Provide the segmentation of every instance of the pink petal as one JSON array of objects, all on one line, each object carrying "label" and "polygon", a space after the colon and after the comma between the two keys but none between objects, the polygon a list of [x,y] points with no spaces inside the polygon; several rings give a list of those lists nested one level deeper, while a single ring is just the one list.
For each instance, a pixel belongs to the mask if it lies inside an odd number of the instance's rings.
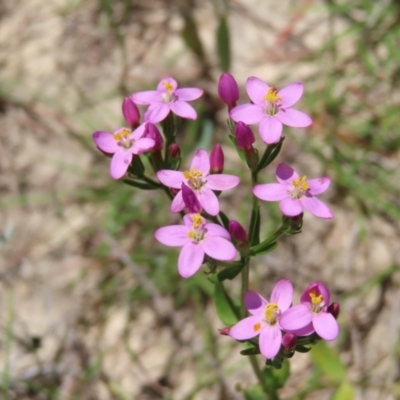
[{"label": "pink petal", "polygon": [[165,77],[158,83],[157,87],[157,91],[160,92],[165,92],[167,91],[166,86],[165,84],[172,85],[172,92],[173,92],[177,89],[178,85],[176,81],[176,80],[171,77]]},{"label": "pink petal", "polygon": [[306,114],[300,111],[290,108],[286,109],[282,109],[276,114],[276,118],[282,123],[288,126],[301,128],[310,126],[313,122],[311,118]]},{"label": "pink petal", "polygon": [[300,304],[292,307],[287,310],[282,314],[279,319],[279,324],[282,329],[286,331],[292,331],[301,329],[305,327],[311,323],[313,316],[313,314],[308,306],[304,304]]},{"label": "pink petal", "polygon": [[184,181],[184,176],[182,172],[181,171],[167,170],[161,170],[157,172],[157,177],[162,184],[168,187],[169,187],[177,189],[181,189],[182,182]]},{"label": "pink petal", "polygon": [[281,122],[274,116],[265,116],[261,121],[259,127],[259,131],[262,141],[267,144],[271,144],[275,143],[279,141],[282,135],[282,131],[283,127]]},{"label": "pink petal", "polygon": [[315,195],[321,194],[327,190],[331,182],[329,178],[325,177],[321,177],[323,178],[310,179],[306,181],[309,186],[309,190],[310,194]]},{"label": "pink petal", "polygon": [[173,112],[177,115],[183,118],[194,120],[197,118],[197,114],[194,108],[186,102],[179,100],[169,104],[172,111]]},{"label": "pink petal", "polygon": [[143,135],[145,131],[147,122],[144,122],[135,129],[132,133],[132,137],[135,141],[136,140],[140,139]]},{"label": "pink petal", "polygon": [[282,340],[282,334],[280,329],[278,325],[270,325],[266,324],[262,329],[259,339],[259,345],[261,354],[266,358],[270,359],[274,358],[278,353],[280,349]]},{"label": "pink petal", "polygon": [[281,104],[283,108],[288,108],[295,104],[302,96],[304,91],[304,87],[303,83],[299,82],[298,82],[287,86],[279,91],[278,95],[282,100]]},{"label": "pink petal", "polygon": [[156,230],[155,234],[155,238],[161,243],[167,246],[174,247],[179,247],[190,241],[190,239],[188,236],[188,228],[183,225],[174,225],[162,227]]},{"label": "pink petal", "polygon": [[206,227],[207,231],[207,235],[210,236],[217,236],[222,237],[228,240],[231,240],[231,237],[228,231],[223,227],[217,224],[209,223],[208,222]]},{"label": "pink petal", "polygon": [[337,322],[333,316],[329,313],[322,312],[314,315],[313,321],[313,325],[317,334],[322,338],[329,341],[336,339],[338,335],[339,331],[339,327]]},{"label": "pink petal", "polygon": [[264,118],[265,114],[263,106],[252,104],[244,104],[234,107],[229,113],[232,120],[238,122],[240,121],[246,124],[253,124],[258,123]]},{"label": "pink petal", "polygon": [[318,217],[326,219],[330,219],[333,218],[333,215],[329,208],[321,201],[317,198],[307,194],[300,198],[300,201],[304,208],[314,215]]},{"label": "pink petal", "polygon": [[110,173],[113,179],[120,179],[126,172],[131,162],[133,157],[132,152],[119,148],[115,153],[112,158],[110,168]]},{"label": "pink petal", "polygon": [[145,122],[157,123],[165,119],[169,113],[170,112],[170,108],[169,104],[161,102],[157,102],[151,104],[145,113],[144,118]]},{"label": "pink petal", "polygon": [[259,184],[253,187],[252,191],[255,196],[260,199],[266,201],[279,201],[289,196],[288,189],[284,186],[278,183],[272,183],[268,184]]},{"label": "pink petal", "polygon": [[181,189],[175,196],[172,202],[171,203],[170,209],[172,213],[176,213],[181,211],[185,208],[185,204],[183,200],[182,193]]},{"label": "pink petal", "polygon": [[174,93],[178,98],[178,100],[183,101],[190,101],[195,100],[202,96],[203,92],[203,90],[198,88],[183,88],[179,89],[176,89]]},{"label": "pink petal", "polygon": [[178,260],[178,270],[180,275],[184,278],[188,278],[197,272],[201,266],[203,262],[204,258],[204,251],[201,245],[195,243],[189,242],[184,245],[180,253]]},{"label": "pink petal", "polygon": [[308,336],[315,332],[314,326],[313,326],[312,322],[306,326],[300,329],[295,330],[291,330],[291,333],[295,334],[297,336]]},{"label": "pink petal", "polygon": [[160,101],[160,96],[159,92],[155,91],[141,91],[143,92],[138,92],[131,95],[130,97],[133,102],[137,104],[146,105],[153,103],[156,101]]},{"label": "pink petal", "polygon": [[203,173],[204,177],[208,175],[210,170],[210,164],[209,157],[205,149],[199,149],[195,154],[191,163],[190,170],[195,169]]},{"label": "pink petal", "polygon": [[246,84],[246,90],[249,97],[254,104],[258,104],[263,102],[264,98],[268,91],[269,87],[265,82],[260,79],[256,77],[252,76],[247,79]]},{"label": "pink petal", "polygon": [[132,148],[132,153],[135,154],[141,154],[150,150],[154,147],[155,143],[156,142],[152,139],[148,138],[141,138],[135,141],[134,142]]},{"label": "pink petal", "polygon": [[264,316],[265,307],[268,303],[266,299],[264,299],[261,295],[254,291],[248,290],[245,294],[244,298],[244,302],[247,309],[252,315],[258,315],[262,314]]},{"label": "pink petal", "polygon": [[214,192],[206,187],[202,187],[201,191],[195,191],[197,197],[199,201],[203,208],[209,215],[214,216],[218,215],[220,208],[218,199]]},{"label": "pink petal", "polygon": [[206,236],[202,243],[202,246],[205,253],[211,257],[217,260],[229,261],[235,259],[237,254],[237,251],[233,244],[225,238],[217,236],[210,236],[212,237]]},{"label": "pink petal", "polygon": [[112,154],[116,152],[119,147],[117,141],[116,141],[111,133],[102,131],[95,131],[92,136],[95,143],[98,148],[104,152]]},{"label": "pink petal", "polygon": [[302,204],[299,199],[294,199],[290,197],[288,197],[280,201],[279,207],[282,213],[286,216],[293,217],[298,215],[302,213],[303,212],[303,208]]},{"label": "pink petal", "polygon": [[290,184],[292,180],[299,178],[299,175],[295,172],[293,168],[291,168],[288,164],[284,163],[280,163],[277,167],[276,172],[276,177],[279,183],[281,184],[288,185]]},{"label": "pink petal", "polygon": [[229,335],[233,338],[237,340],[245,340],[250,339],[258,335],[260,332],[261,326],[258,330],[254,328],[260,326],[261,322],[260,317],[251,316],[246,318],[245,318],[230,328]]},{"label": "pink petal", "polygon": [[215,190],[219,190],[221,191],[230,189],[237,186],[240,182],[240,178],[236,176],[232,175],[222,174],[215,174],[207,176],[207,182],[205,186],[210,189]]},{"label": "pink petal", "polygon": [[275,285],[272,291],[271,297],[270,299],[271,303],[277,303],[281,312],[285,311],[291,306],[293,299],[293,286],[291,282],[287,279],[280,279]]},{"label": "pink petal", "polygon": [[324,302],[326,307],[329,305],[330,301],[330,292],[327,286],[321,282],[317,281],[316,282],[312,282],[305,290],[301,296],[300,301],[303,303],[311,303],[310,292],[311,291],[315,291],[317,296],[322,295],[323,299]]}]

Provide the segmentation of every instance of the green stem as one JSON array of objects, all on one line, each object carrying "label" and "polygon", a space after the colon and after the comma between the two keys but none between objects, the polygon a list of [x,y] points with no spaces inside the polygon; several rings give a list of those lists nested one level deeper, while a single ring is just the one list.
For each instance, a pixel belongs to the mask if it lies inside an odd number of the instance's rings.
[{"label": "green stem", "polygon": [[259,365],[257,361],[257,356],[255,355],[250,355],[248,357],[250,361],[253,371],[257,377],[258,380],[264,392],[268,395],[268,399],[275,400],[279,400],[279,398],[277,395],[276,391],[272,389],[270,389],[266,383]]},{"label": "green stem", "polygon": [[249,285],[249,264],[250,260],[251,259],[247,258],[243,260],[244,266],[241,273],[242,280],[241,289],[241,308],[240,312],[241,318],[245,318],[247,315],[247,310],[244,303],[244,297]]}]

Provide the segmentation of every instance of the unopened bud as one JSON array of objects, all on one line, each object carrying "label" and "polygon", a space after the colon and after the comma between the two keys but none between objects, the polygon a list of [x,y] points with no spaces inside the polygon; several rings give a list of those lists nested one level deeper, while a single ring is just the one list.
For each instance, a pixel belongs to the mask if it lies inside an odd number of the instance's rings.
[{"label": "unopened bud", "polygon": [[240,223],[234,220],[229,221],[229,225],[228,229],[231,236],[235,239],[238,244],[243,244],[247,242],[248,242],[248,236],[247,232]]},{"label": "unopened bud", "polygon": [[197,214],[201,213],[202,209],[202,207],[197,198],[193,190],[183,183],[181,187],[182,191],[182,198],[184,202],[189,213]]},{"label": "unopened bud", "polygon": [[131,98],[127,97],[123,99],[122,108],[123,115],[126,121],[131,127],[132,129],[136,128],[139,124],[140,118],[140,114],[139,110],[137,106],[132,100]]},{"label": "unopened bud", "polygon": [[221,329],[219,329],[219,333],[222,335],[229,336],[230,329],[229,327],[225,327]]},{"label": "unopened bud", "polygon": [[283,222],[287,227],[286,233],[289,234],[296,234],[301,232],[301,230],[303,223],[303,213],[302,211],[299,215],[291,217],[285,216],[283,216]]},{"label": "unopened bud", "polygon": [[219,79],[218,90],[219,95],[222,101],[228,106],[229,110],[236,106],[236,102],[237,102],[240,96],[238,84],[232,75],[228,73],[223,73]]},{"label": "unopened bud", "polygon": [[250,150],[252,149],[252,145],[255,141],[255,137],[250,127],[244,123],[240,121],[236,124],[235,131],[235,135],[238,148],[242,150]]},{"label": "unopened bud", "polygon": [[142,137],[145,138],[149,138],[154,140],[155,144],[153,148],[152,147],[152,151],[157,151],[157,150],[161,151],[163,149],[163,145],[164,141],[162,136],[160,132],[156,126],[152,123],[148,122],[146,124],[144,133]]},{"label": "unopened bud", "polygon": [[331,314],[332,314],[335,319],[337,319],[339,315],[340,311],[340,307],[339,303],[333,302],[335,303],[330,304],[328,307],[327,311]]},{"label": "unopened bud", "polygon": [[179,146],[175,143],[173,143],[169,146],[168,150],[170,155],[172,159],[179,157],[180,155],[180,150]]},{"label": "unopened bud", "polygon": [[289,351],[292,350],[296,347],[297,341],[297,336],[292,333],[291,333],[288,332],[284,334],[282,338],[282,345],[284,349]]},{"label": "unopened bud", "polygon": [[224,166],[224,155],[221,146],[217,143],[212,149],[210,155],[210,169],[212,174],[220,174],[223,172]]}]

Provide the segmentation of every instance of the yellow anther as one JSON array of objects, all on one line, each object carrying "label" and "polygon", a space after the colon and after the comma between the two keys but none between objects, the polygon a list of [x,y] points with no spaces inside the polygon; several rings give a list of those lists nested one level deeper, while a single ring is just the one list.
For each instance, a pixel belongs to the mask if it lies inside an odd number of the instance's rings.
[{"label": "yellow anther", "polygon": [[276,88],[272,87],[270,87],[267,92],[265,96],[264,95],[264,99],[272,104],[273,104],[277,101],[282,101],[282,99],[279,95],[278,97],[278,92]]},{"label": "yellow anther", "polygon": [[123,128],[118,132],[113,135],[113,138],[117,141],[122,141],[126,138],[132,133],[131,130],[127,129],[128,128]]},{"label": "yellow anther", "polygon": [[195,239],[196,237],[196,232],[195,232],[191,230],[191,231],[188,232],[188,237],[192,239]]},{"label": "yellow anther", "polygon": [[200,214],[194,214],[196,215],[191,215],[190,218],[191,218],[193,223],[193,227],[196,229],[202,225],[203,224],[203,220]]},{"label": "yellow anther", "polygon": [[170,82],[166,81],[162,82],[162,84],[165,88],[168,93],[171,93],[173,90],[173,86]]},{"label": "yellow anther", "polygon": [[311,300],[312,304],[314,305],[318,305],[322,303],[323,301],[323,297],[321,293],[318,297],[314,290],[311,290],[309,293]]},{"label": "yellow anther", "polygon": [[306,181],[307,177],[306,176],[302,176],[302,177],[297,178],[292,181],[292,185],[297,188],[303,190],[301,191],[305,191],[309,189],[309,185]]},{"label": "yellow anther", "polygon": [[[190,171],[184,171],[184,173],[183,174],[186,179],[194,181],[195,180],[198,178],[201,178],[203,175],[203,173],[195,168],[194,168]],[[191,182],[194,183],[196,182]]]},{"label": "yellow anther", "polygon": [[279,308],[277,304],[275,303],[270,303],[266,306],[265,311],[265,319],[270,323],[275,323],[276,321],[276,315],[279,310]]},{"label": "yellow anther", "polygon": [[260,330],[261,328],[261,323],[256,323],[253,327],[254,331],[256,332]]}]

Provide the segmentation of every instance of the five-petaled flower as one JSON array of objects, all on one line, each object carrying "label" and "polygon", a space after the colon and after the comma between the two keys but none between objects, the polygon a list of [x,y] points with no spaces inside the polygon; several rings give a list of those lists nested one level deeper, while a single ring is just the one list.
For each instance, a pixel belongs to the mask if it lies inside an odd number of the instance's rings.
[{"label": "five-petaled flower", "polygon": [[316,216],[322,218],[333,218],[333,215],[327,206],[314,196],[326,191],[330,184],[330,179],[326,177],[313,179],[308,179],[304,176],[300,177],[288,164],[280,163],[276,170],[276,177],[279,183],[259,184],[253,187],[253,192],[255,196],[264,201],[280,201],[279,207],[282,213],[287,216],[292,217],[299,215],[305,209]]},{"label": "five-petaled flower", "polygon": [[293,287],[290,281],[286,279],[282,279],[276,283],[272,291],[270,302],[254,291],[248,291],[245,293],[244,302],[251,316],[245,318],[230,328],[229,335],[236,340],[247,340],[259,335],[259,346],[261,354],[267,359],[271,359],[277,355],[281,347],[282,339],[282,335],[280,321],[282,317],[292,304],[293,294]]},{"label": "five-petaled flower", "polygon": [[[238,185],[240,178],[234,175],[220,174],[214,174],[210,175],[210,161],[207,152],[203,149],[199,149],[196,153],[193,159],[189,170],[184,172],[172,170],[161,170],[157,172],[157,177],[165,186],[176,189],[181,189],[182,182],[192,189],[201,205],[206,212],[213,216],[217,215],[220,210],[219,201],[213,190],[221,191],[230,189]],[[185,208],[185,204],[182,198],[181,190],[178,191],[171,204],[171,211],[175,213],[179,212]]]},{"label": "five-petaled flower", "polygon": [[309,285],[300,298],[301,304],[292,307],[283,315],[280,321],[282,327],[285,331],[289,331],[299,336],[306,336],[316,332],[322,339],[330,341],[335,339],[338,336],[339,328],[337,321],[328,309],[330,298],[330,292],[326,285],[320,282],[314,282]]},{"label": "five-petaled flower", "polygon": [[207,223],[205,219],[198,214],[186,214],[183,219],[184,225],[176,225],[161,227],[155,232],[155,236],[158,241],[165,245],[175,247],[182,247],[178,261],[178,271],[183,278],[188,278],[195,274],[201,266],[203,262],[205,254],[217,260],[230,261],[236,257],[237,252],[230,240],[230,236],[226,229],[219,225],[212,223]]},{"label": "five-petaled flower", "polygon": [[278,142],[282,134],[283,124],[292,127],[306,127],[312,124],[312,119],[306,114],[300,111],[291,108],[301,97],[305,86],[300,82],[289,85],[279,91],[273,87],[268,86],[265,82],[255,77],[248,77],[246,84],[246,91],[253,104],[245,104],[237,106],[230,111],[230,117],[237,122],[241,121],[247,124],[252,124],[259,123],[259,132],[262,139],[266,144],[270,144]]},{"label": "five-petaled flower", "polygon": [[132,160],[134,154],[140,154],[150,150],[155,146],[155,140],[148,138],[142,138],[143,131],[138,129],[132,132],[129,128],[118,128],[112,133],[101,131],[97,131],[93,133],[93,139],[97,147],[102,151],[108,154],[113,154],[110,167],[110,174],[115,179],[121,178],[126,172]]},{"label": "five-petaled flower", "polygon": [[193,107],[186,102],[198,99],[203,94],[203,90],[199,88],[178,88],[177,82],[172,77],[165,77],[158,83],[157,90],[145,91],[134,93],[130,97],[136,104],[149,105],[149,107],[144,116],[146,122],[156,123],[160,122],[166,118],[170,111],[183,118],[189,119],[193,120],[197,118],[197,114]]}]

